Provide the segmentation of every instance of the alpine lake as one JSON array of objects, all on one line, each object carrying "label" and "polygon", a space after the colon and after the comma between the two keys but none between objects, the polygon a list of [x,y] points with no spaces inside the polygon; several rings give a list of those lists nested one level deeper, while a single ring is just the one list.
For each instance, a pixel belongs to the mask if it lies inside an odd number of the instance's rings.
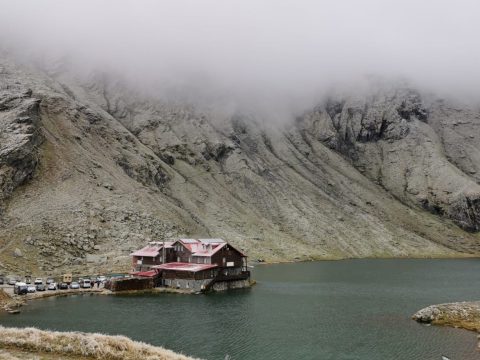
[{"label": "alpine lake", "polygon": [[480,299],[480,259],[365,259],[268,265],[258,265],[251,271],[257,283],[253,288],[203,295],[157,294],[153,295],[78,295],[48,298],[29,302],[19,315],[0,315],[0,325],[21,327],[32,326],[49,330],[94,332],[125,335],[133,339],[161,346],[188,355],[204,359],[232,360],[311,359],[358,359],[373,360],[397,359],[440,360],[442,355],[455,359],[480,359],[480,353],[477,349],[477,334],[465,330],[421,325],[410,319],[411,315],[421,308],[433,304]]}]

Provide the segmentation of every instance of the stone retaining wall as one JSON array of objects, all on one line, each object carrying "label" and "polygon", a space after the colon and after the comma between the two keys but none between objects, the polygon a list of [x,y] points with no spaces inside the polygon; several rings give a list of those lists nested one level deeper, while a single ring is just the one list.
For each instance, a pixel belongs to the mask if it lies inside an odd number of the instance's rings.
[{"label": "stone retaining wall", "polygon": [[237,289],[250,287],[250,285],[251,285],[249,280],[237,280],[235,281],[227,281],[215,282],[212,287],[213,292],[214,291],[223,291],[231,289]]},{"label": "stone retaining wall", "polygon": [[118,291],[144,290],[145,290],[154,288],[154,282],[153,278],[119,278],[121,279],[116,279],[108,281],[105,285],[105,288],[115,292]]}]

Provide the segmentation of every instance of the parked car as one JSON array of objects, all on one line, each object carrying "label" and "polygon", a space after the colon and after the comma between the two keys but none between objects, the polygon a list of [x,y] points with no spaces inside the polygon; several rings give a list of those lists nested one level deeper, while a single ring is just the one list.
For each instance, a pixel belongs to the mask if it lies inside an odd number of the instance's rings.
[{"label": "parked car", "polygon": [[80,284],[81,287],[84,288],[91,288],[91,283],[90,279],[83,279],[81,283]]},{"label": "parked car", "polygon": [[29,285],[27,288],[27,292],[30,293],[35,293],[36,291],[36,286],[32,285]]},{"label": "parked car", "polygon": [[97,279],[97,281],[100,281],[102,283],[106,282],[107,279],[106,276],[98,276]]},{"label": "parked car", "polygon": [[36,287],[36,291],[45,291],[46,289],[45,285],[43,284],[38,284],[34,287]]},{"label": "parked car", "polygon": [[31,284],[31,277],[30,276],[26,276],[25,279],[24,283],[25,282],[27,284]]},{"label": "parked car", "polygon": [[65,290],[68,289],[68,284],[64,282],[60,283],[58,288],[61,290]]},{"label": "parked car", "polygon": [[3,285],[4,283],[4,277],[2,277],[4,276],[0,277],[0,285]]},{"label": "parked car", "polygon": [[52,278],[47,278],[46,283],[48,285],[55,282],[56,281]]},{"label": "parked car", "polygon": [[77,282],[73,282],[70,284],[70,288],[73,289],[78,289],[80,288],[80,284]]},{"label": "parked car", "polygon": [[43,279],[41,278],[36,278],[34,282],[35,285],[43,284]]},{"label": "parked car", "polygon": [[17,279],[13,278],[10,278],[8,281],[8,285],[12,285],[13,286],[18,282]]},{"label": "parked car", "polygon": [[50,284],[49,282],[47,289],[50,290],[57,290],[57,284],[55,282],[51,282]]},{"label": "parked car", "polygon": [[21,295],[27,294],[28,292],[28,286],[26,283],[22,282],[18,282],[14,284],[14,294]]}]

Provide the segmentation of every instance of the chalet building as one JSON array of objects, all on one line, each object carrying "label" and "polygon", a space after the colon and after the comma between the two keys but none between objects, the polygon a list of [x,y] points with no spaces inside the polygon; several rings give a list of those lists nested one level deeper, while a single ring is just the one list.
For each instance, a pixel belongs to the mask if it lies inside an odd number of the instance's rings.
[{"label": "chalet building", "polygon": [[155,278],[154,283],[158,286],[163,286],[195,292],[213,290],[224,290],[230,288],[248,287],[250,283],[250,273],[247,269],[247,256],[237,249],[222,239],[179,239],[171,242],[157,242],[151,243],[142,249],[132,253],[133,275],[141,277],[150,277]]},{"label": "chalet building", "polygon": [[160,265],[166,262],[170,262],[175,261],[175,255],[172,246],[173,242],[150,242],[147,246],[130,254],[132,257],[132,265],[133,271],[141,272],[142,271],[148,271],[154,266]]},{"label": "chalet building", "polygon": [[246,267],[246,256],[241,252],[221,239],[180,239],[172,243],[176,257],[176,262],[194,263],[201,264],[215,264],[221,267],[240,267]]}]

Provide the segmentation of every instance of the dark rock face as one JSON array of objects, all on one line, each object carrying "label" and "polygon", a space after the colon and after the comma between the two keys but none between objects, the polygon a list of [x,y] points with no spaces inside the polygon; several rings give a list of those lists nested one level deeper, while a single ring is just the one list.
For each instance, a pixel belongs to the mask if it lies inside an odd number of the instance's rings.
[{"label": "dark rock face", "polygon": [[459,226],[468,231],[472,232],[476,232],[480,231],[480,193],[475,195],[466,195],[460,198],[453,202],[448,209],[448,216],[452,218]]},{"label": "dark rock face", "polygon": [[415,119],[425,122],[427,122],[428,116],[428,110],[424,106],[421,97],[418,93],[413,91],[409,91],[404,97],[397,109],[398,114],[404,119],[408,121],[412,121]]},{"label": "dark rock face", "polygon": [[161,162],[154,158],[146,156],[144,159],[145,161],[141,163],[137,163],[129,159],[125,154],[118,158],[117,158],[116,162],[124,171],[128,176],[145,185],[154,185],[160,188],[163,187],[169,178],[163,169]]},{"label": "dark rock face", "polygon": [[465,230],[475,232],[480,230],[479,203],[480,189],[478,185],[477,168],[480,158],[478,142],[480,138],[480,114],[466,107],[459,109],[442,101],[431,101],[412,89],[400,88],[386,89],[366,95],[354,96],[337,99],[331,99],[298,122],[299,126],[329,147],[340,153],[368,178],[379,184],[397,198],[406,204],[419,206],[437,215],[449,218]]},{"label": "dark rock face", "polygon": [[38,163],[38,147],[41,143],[43,138],[39,128],[39,106],[40,100],[31,97],[33,92],[29,89],[22,89],[20,88],[13,91],[0,91],[0,202],[10,196],[15,189],[33,176]]},{"label": "dark rock face", "polygon": [[396,140],[404,138],[409,134],[410,128],[407,124],[415,120],[420,120],[425,122],[427,118],[427,111],[423,106],[421,98],[416,92],[411,91],[407,91],[403,94],[393,95],[379,93],[370,97],[342,100],[331,100],[327,101],[324,107],[318,107],[314,110],[318,112],[326,112],[332,123],[333,127],[336,131],[336,143],[340,151],[345,148],[350,148],[358,143],[376,142],[380,140]]},{"label": "dark rock face", "polygon": [[214,159],[215,161],[219,162],[226,158],[229,154],[234,148],[231,146],[229,146],[224,143],[219,143],[215,144],[205,143],[205,147],[203,151],[202,150],[202,154],[206,160]]}]

